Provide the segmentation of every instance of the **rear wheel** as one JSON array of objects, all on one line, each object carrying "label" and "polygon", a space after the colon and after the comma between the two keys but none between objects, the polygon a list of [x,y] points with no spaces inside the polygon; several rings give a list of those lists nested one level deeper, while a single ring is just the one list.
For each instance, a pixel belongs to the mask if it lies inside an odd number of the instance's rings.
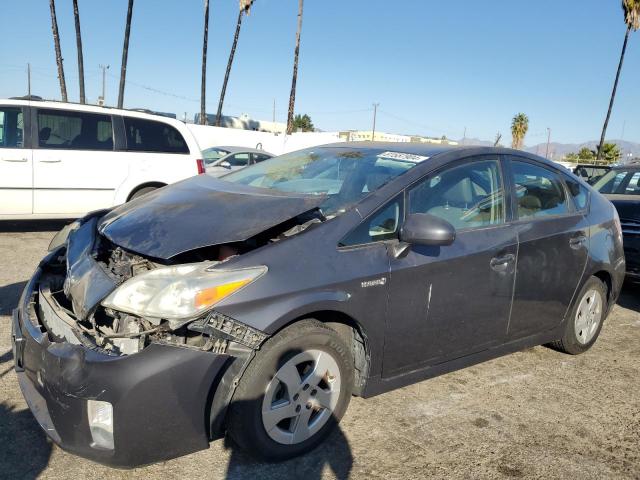
[{"label": "rear wheel", "polygon": [[347,408],[353,388],[354,369],[351,351],[336,331],[315,320],[304,320],[284,329],[265,343],[257,353],[241,379],[230,406],[228,432],[237,444],[254,455],[269,460],[281,460],[308,452],[320,443],[339,422]]},{"label": "rear wheel", "polygon": [[563,337],[551,344],[554,348],[570,354],[579,354],[585,352],[594,344],[598,337],[602,327],[607,306],[607,289],[601,280],[596,277],[591,277],[582,288],[572,309],[570,318],[568,319]]}]

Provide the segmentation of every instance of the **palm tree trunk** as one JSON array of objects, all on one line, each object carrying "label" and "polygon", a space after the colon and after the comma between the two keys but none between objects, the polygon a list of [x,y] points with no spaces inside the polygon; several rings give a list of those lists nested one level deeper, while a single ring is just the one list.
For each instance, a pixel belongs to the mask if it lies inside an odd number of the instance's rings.
[{"label": "palm tree trunk", "polygon": [[58,76],[60,84],[62,101],[67,102],[68,101],[66,85],[63,64],[63,59],[61,53],[60,43],[58,29],[55,6],[55,0],[50,0],[50,6],[53,36],[57,67],[58,69]]},{"label": "palm tree trunk", "polygon": [[209,10],[209,0],[205,0],[204,4],[205,8],[204,17],[204,31],[203,38],[202,61],[201,84],[200,118],[200,125],[207,125],[206,114],[206,66],[207,56],[208,34]]},{"label": "palm tree trunk", "polygon": [[240,32],[243,12],[242,8],[239,12],[234,38],[229,58],[221,91],[217,113],[216,118],[216,126],[221,126],[221,121],[223,104],[231,69],[234,58]]},{"label": "palm tree trunk", "polygon": [[299,0],[299,6],[295,49],[294,54],[294,62],[291,91],[289,103],[286,134],[290,135],[293,131],[293,124],[294,116],[295,98],[297,77],[300,41],[303,13],[303,0]]},{"label": "palm tree trunk", "polygon": [[78,4],[77,0],[73,0],[73,5],[75,25],[78,61],[79,89],[79,99],[81,104],[86,104],[84,78],[83,55],[82,43],[81,34]]},{"label": "palm tree trunk", "polygon": [[626,51],[629,36],[631,29],[629,26],[626,31],[618,67],[613,87],[609,105],[602,131],[600,141],[597,150],[597,161],[602,161],[602,151],[605,140],[606,132],[612,111],[617,90],[617,88]]},{"label": "palm tree trunk", "polygon": [[123,108],[124,92],[126,76],[127,60],[128,57],[129,41],[131,22],[132,12],[134,0],[129,0],[128,7],[125,30],[125,34],[123,48],[120,78],[118,100],[117,108]]}]

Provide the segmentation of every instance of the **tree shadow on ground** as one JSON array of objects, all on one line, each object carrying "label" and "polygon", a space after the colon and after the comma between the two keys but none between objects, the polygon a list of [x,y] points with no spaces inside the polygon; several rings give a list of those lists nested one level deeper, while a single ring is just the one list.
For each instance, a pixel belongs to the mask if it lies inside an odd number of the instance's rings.
[{"label": "tree shadow on ground", "polygon": [[48,464],[52,449],[52,445],[28,409],[18,410],[4,402],[0,402],[0,477],[5,478],[36,479],[44,470]]},{"label": "tree shadow on ground", "polygon": [[0,221],[0,233],[11,232],[36,232],[59,231],[66,225],[75,220],[73,219],[58,219],[54,220],[18,220]]}]

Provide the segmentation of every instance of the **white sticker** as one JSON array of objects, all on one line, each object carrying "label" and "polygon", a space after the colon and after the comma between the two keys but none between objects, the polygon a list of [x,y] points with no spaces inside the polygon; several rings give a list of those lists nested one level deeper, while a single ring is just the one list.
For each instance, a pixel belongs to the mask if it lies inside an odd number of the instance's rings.
[{"label": "white sticker", "polygon": [[413,162],[417,163],[428,159],[430,157],[405,153],[388,151],[382,153],[378,155],[378,157],[390,159],[400,160]]}]

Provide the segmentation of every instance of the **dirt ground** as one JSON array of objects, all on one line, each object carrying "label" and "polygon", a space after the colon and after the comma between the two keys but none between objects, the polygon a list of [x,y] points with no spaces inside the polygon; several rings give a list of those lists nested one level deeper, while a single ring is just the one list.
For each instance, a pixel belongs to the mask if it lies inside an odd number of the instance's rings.
[{"label": "dirt ground", "polygon": [[354,398],[340,428],[324,445],[303,457],[282,464],[260,464],[221,440],[212,443],[208,450],[133,471],[114,470],[71,455],[50,443],[28,410],[21,395],[13,369],[10,339],[10,314],[26,281],[42,256],[54,232],[63,226],[58,222],[0,224],[0,478],[178,478],[281,479],[301,476],[309,480],[324,478],[368,478],[393,479],[416,478],[640,478],[640,288],[627,286],[593,349],[581,356],[568,356],[541,346],[366,400]]}]

